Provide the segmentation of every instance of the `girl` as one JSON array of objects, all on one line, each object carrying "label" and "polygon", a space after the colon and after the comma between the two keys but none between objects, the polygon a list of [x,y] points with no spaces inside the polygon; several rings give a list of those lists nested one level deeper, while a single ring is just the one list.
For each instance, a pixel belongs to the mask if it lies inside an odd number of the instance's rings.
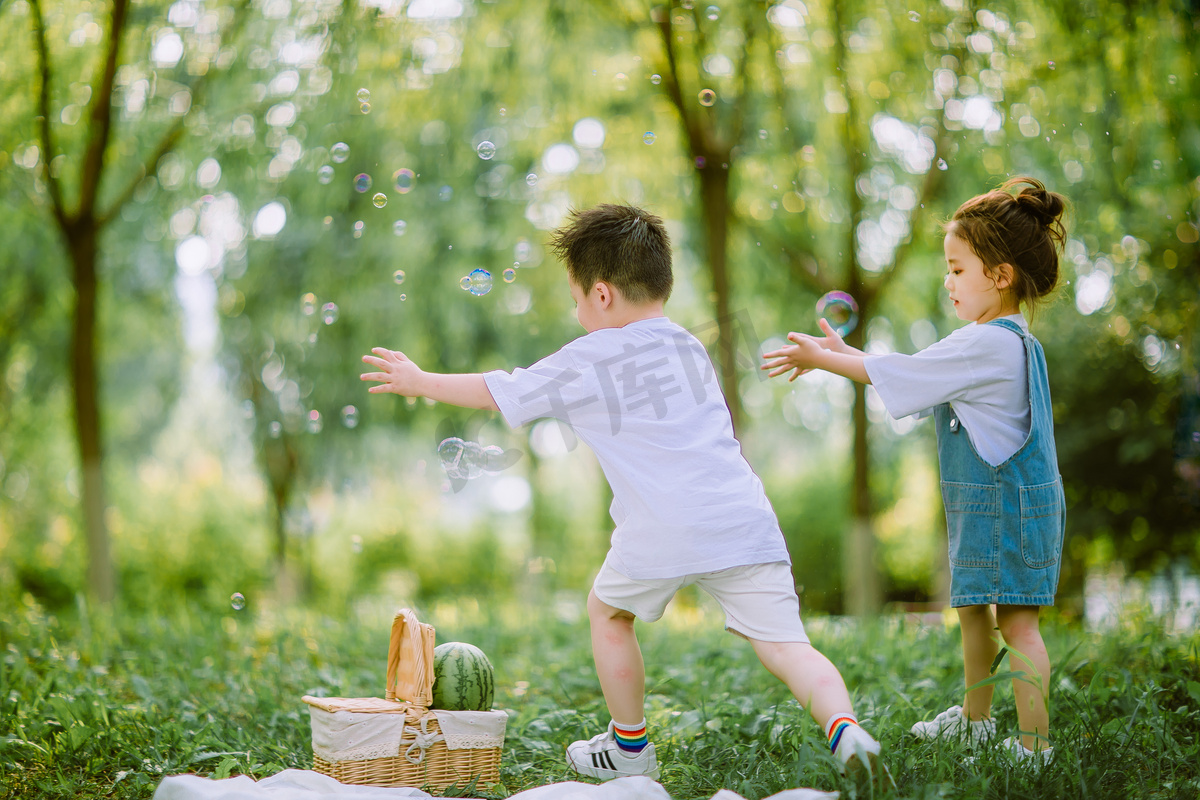
[{"label": "girl", "polygon": [[998,652],[997,627],[1011,652],[1023,663],[1011,665],[1026,675],[1013,680],[1020,735],[1005,739],[1001,747],[1017,759],[1039,765],[1051,756],[1047,702],[1050,662],[1039,629],[1039,607],[1054,604],[1064,532],[1064,500],[1054,441],[1050,398],[1044,354],[1020,310],[1023,303],[1032,314],[1037,301],[1053,290],[1058,278],[1058,256],[1064,241],[1064,198],[1025,176],[964,203],[945,226],[946,287],[958,318],[971,323],[916,354],[869,355],[845,344],[824,319],[819,322],[825,337],[790,333],[791,344],[765,355],[770,377],[793,371],[790,380],[812,369],[821,369],[874,386],[892,417],[931,413],[935,417],[942,491],[948,526],[952,603],[960,619],[966,687],[964,701],[911,729],[921,739],[958,738],[973,744],[991,739],[997,727],[990,716],[992,685],[976,685],[987,679]]}]

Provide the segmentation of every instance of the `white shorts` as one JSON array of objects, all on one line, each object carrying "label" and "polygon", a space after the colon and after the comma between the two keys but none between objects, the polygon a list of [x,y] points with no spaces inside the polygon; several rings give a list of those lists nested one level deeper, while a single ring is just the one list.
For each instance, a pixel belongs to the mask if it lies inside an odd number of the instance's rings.
[{"label": "white shorts", "polygon": [[799,616],[799,603],[790,566],[785,562],[778,562],[740,566],[714,572],[695,574],[670,579],[633,580],[611,568],[606,558],[594,582],[593,591],[597,598],[611,606],[631,613],[643,621],[654,622],[661,618],[667,605],[679,589],[693,583],[718,601],[726,616],[726,629],[745,638],[768,642],[810,642]]}]

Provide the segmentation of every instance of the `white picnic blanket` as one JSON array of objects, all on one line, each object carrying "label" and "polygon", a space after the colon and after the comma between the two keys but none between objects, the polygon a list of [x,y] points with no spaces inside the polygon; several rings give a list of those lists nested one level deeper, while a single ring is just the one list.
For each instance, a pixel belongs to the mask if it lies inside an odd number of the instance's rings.
[{"label": "white picnic blanket", "polygon": [[[246,776],[217,780],[191,775],[177,775],[164,778],[154,793],[152,800],[432,800],[431,795],[414,788],[391,788],[345,785],[317,772],[289,769],[257,782]],[[661,784],[646,777],[627,777],[596,785],[572,781],[541,786],[511,795],[510,800],[672,800]],[[839,793],[800,788],[787,790],[771,796],[768,800],[837,800]],[[745,800],[742,796],[727,790],[720,790],[710,800]]]}]

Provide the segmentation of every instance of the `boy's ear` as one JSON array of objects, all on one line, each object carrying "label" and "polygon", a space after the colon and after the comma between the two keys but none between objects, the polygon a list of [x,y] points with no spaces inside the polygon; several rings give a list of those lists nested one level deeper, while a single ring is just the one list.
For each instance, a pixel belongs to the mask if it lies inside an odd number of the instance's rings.
[{"label": "boy's ear", "polygon": [[1012,287],[1014,280],[1014,271],[1012,266],[1006,262],[996,267],[994,277],[996,287],[1001,290],[1005,290]]},{"label": "boy's ear", "polygon": [[597,281],[594,285],[592,291],[596,293],[597,298],[602,308],[608,308],[614,300],[614,291],[612,286],[603,281]]}]

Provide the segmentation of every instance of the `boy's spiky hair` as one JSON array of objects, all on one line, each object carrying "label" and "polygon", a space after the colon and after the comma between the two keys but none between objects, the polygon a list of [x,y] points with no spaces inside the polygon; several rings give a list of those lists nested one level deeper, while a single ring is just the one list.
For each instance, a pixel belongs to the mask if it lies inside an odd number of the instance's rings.
[{"label": "boy's spiky hair", "polygon": [[634,206],[622,204],[603,204],[584,210],[572,210],[568,222],[553,232],[549,242],[551,248],[565,264],[571,280],[586,292],[598,281],[603,281],[616,287],[627,301],[636,304],[668,299],[673,285],[670,242],[662,219]]}]

